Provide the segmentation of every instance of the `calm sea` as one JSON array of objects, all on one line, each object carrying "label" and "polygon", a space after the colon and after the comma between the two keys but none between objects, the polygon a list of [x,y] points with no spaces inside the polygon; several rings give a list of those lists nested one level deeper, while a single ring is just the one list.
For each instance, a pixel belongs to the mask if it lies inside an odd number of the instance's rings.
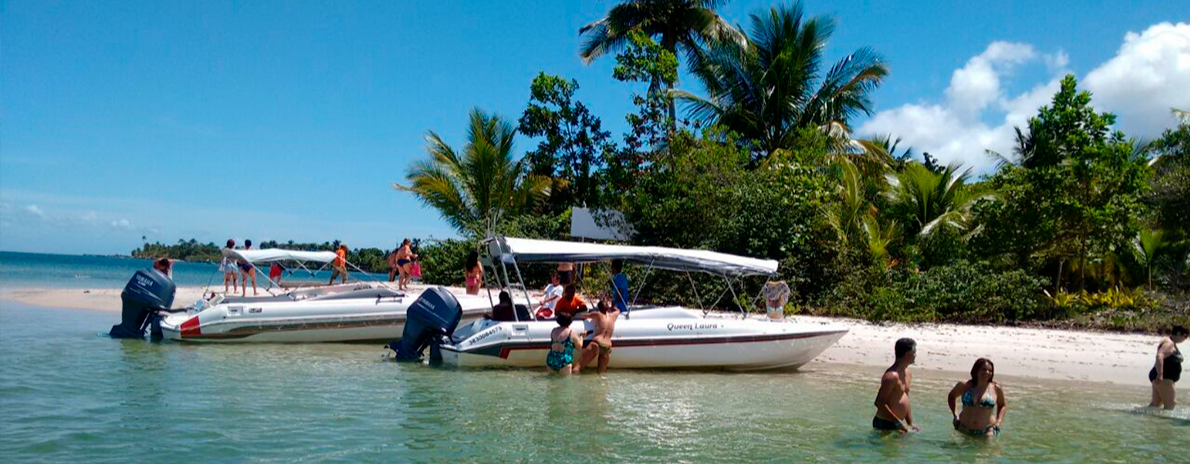
[{"label": "calm sea", "polygon": [[[0,460],[10,462],[1185,462],[1190,455],[1190,409],[1153,413],[1137,407],[1148,400],[1148,388],[1040,382],[998,373],[1010,405],[1003,435],[993,440],[967,438],[951,430],[944,396],[959,374],[920,371],[915,374],[915,414],[925,430],[909,436],[880,436],[869,427],[880,368],[812,363],[799,372],[733,373],[622,371],[564,379],[533,370],[451,370],[417,364],[399,364],[384,357],[385,351],[373,344],[291,344],[211,345],[112,340],[102,334],[118,319],[116,313],[34,307],[0,301]],[[37,256],[45,265],[0,263],[6,287],[11,271],[49,278],[73,275],[64,271],[48,272],[37,267],[89,270],[91,283],[122,285],[127,278],[114,269],[106,276],[93,270],[117,265],[87,257]],[[27,276],[17,284],[47,286]],[[124,265],[128,274],[143,263]]]},{"label": "calm sea", "polygon": [[[87,256],[6,252],[0,251],[0,286],[11,287],[68,288],[122,288],[136,270],[149,268],[152,262],[146,259],[124,258],[101,256]],[[180,286],[222,286],[222,277],[216,264],[202,263],[176,262],[173,271],[174,282]],[[304,270],[294,269],[292,275],[288,275],[283,279],[326,282],[330,276],[330,271],[320,271],[312,275]],[[369,274],[366,278],[354,270],[352,275],[357,279],[386,279],[386,275]],[[261,274],[268,274],[258,272],[257,283],[262,285],[266,280]]]}]

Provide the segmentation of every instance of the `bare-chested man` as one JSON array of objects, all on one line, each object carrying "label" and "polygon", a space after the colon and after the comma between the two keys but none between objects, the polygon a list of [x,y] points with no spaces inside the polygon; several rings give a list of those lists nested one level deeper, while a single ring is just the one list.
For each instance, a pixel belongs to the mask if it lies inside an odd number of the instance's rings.
[{"label": "bare-chested man", "polygon": [[895,353],[896,359],[893,365],[886,370],[882,377],[880,389],[874,402],[877,409],[872,422],[873,427],[879,430],[908,432],[920,430],[913,422],[912,411],[909,398],[911,379],[908,367],[915,362],[916,352],[916,344],[914,340],[909,338],[902,338],[895,342]]},{"label": "bare-chested man", "polygon": [[574,367],[575,374],[584,366],[597,357],[597,370],[600,374],[606,371],[609,363],[612,346],[611,338],[613,334],[616,320],[621,312],[611,305],[610,295],[604,294],[598,303],[597,310],[579,315],[579,318],[591,320],[595,323],[594,335],[591,344],[586,346],[578,362]]}]

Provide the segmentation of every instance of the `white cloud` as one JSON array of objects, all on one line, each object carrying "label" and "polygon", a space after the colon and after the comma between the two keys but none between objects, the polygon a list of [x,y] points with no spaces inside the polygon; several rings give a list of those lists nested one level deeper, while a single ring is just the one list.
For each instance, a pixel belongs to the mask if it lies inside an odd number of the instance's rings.
[{"label": "white cloud", "polygon": [[47,216],[41,208],[36,205],[29,205],[25,207],[25,211],[41,219],[47,219]]},{"label": "white cloud", "polygon": [[[1069,57],[1062,51],[1041,55],[1029,44],[995,42],[955,71],[941,101],[909,104],[877,113],[856,131],[858,135],[889,134],[899,137],[918,152],[928,152],[944,163],[960,162],[978,172],[992,168],[992,161],[983,154],[989,149],[1010,156],[1015,134],[1014,127],[1024,127],[1040,106],[1048,104],[1059,88],[1060,77],[1068,72]],[[1080,83],[1080,87],[1093,91],[1093,104],[1101,111],[1109,111],[1118,115],[1117,126],[1130,134],[1154,136],[1173,123],[1169,113],[1169,107],[1190,108],[1190,24],[1160,23],[1139,34],[1129,32],[1116,56],[1094,69]],[[1047,80],[1018,95],[1006,95],[1001,82],[1018,67],[1039,60],[1044,63],[1049,75]]]},{"label": "white cloud", "polygon": [[110,222],[110,224],[113,229],[122,230],[133,230],[135,229],[129,220],[125,219],[121,219]]},{"label": "white cloud", "polygon": [[1000,97],[1000,75],[1008,73],[1016,66],[1032,60],[1038,55],[1031,45],[998,41],[993,43],[982,53],[968,60],[964,67],[955,71],[946,92],[951,108],[962,115],[966,116],[976,114]]},{"label": "white cloud", "polygon": [[85,222],[94,222],[98,220],[98,214],[94,211],[89,211],[80,216],[80,219]]},{"label": "white cloud", "polygon": [[1146,136],[1156,136],[1165,128],[1173,124],[1169,108],[1190,109],[1190,23],[1171,23],[1165,22],[1150,27],[1139,34],[1130,32],[1125,35],[1123,44],[1113,58],[1088,73],[1083,82],[1092,93],[1095,105],[1117,114],[1117,127],[1129,133]]}]

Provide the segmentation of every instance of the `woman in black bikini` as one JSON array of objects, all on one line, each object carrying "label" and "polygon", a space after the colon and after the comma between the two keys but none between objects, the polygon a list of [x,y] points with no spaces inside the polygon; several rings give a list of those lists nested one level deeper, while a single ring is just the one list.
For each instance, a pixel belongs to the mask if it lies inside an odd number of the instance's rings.
[{"label": "woman in black bikini", "polygon": [[395,253],[397,268],[400,274],[400,278],[398,282],[398,286],[400,290],[407,290],[407,286],[410,280],[410,267],[412,263],[412,259],[416,257],[412,252],[410,239],[406,238],[402,243]]},{"label": "woman in black bikini", "polygon": [[1167,410],[1172,410],[1176,405],[1176,400],[1174,384],[1179,380],[1182,369],[1183,357],[1178,348],[1177,344],[1185,341],[1190,334],[1186,327],[1178,325],[1173,327],[1170,336],[1166,338],[1159,344],[1155,364],[1148,375],[1152,385],[1152,399],[1149,407],[1163,407]]}]

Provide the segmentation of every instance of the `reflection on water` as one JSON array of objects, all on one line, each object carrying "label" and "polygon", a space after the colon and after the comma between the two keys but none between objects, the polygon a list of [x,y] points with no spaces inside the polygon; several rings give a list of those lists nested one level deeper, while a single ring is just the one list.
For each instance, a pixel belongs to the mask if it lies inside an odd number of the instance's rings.
[{"label": "reflection on water", "polygon": [[1186,407],[1169,413],[1136,408],[1149,399],[1145,387],[1045,383],[998,375],[1010,404],[1003,435],[993,439],[968,437],[952,430],[944,396],[960,374],[917,371],[913,393],[915,416],[924,431],[911,435],[882,435],[869,428],[880,368],[812,364],[800,372],[740,373],[626,371],[568,377],[552,376],[541,370],[461,370],[391,362],[377,344],[205,345],[112,340],[95,334],[114,323],[115,313],[36,309],[0,302],[0,457],[16,462],[227,462],[1101,462],[1182,462],[1190,451],[1185,440],[1190,424]]}]

